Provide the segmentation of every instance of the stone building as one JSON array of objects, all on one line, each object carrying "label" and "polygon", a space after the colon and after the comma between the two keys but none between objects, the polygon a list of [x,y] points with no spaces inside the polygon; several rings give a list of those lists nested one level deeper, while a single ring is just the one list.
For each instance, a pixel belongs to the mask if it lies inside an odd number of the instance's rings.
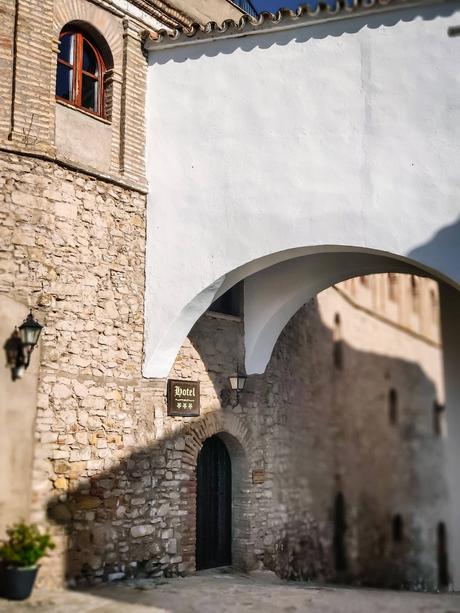
[{"label": "stone building", "polygon": [[[145,123],[144,113],[147,61],[142,47],[146,31],[190,29],[194,21],[207,22],[210,3],[188,3],[142,0],[3,0],[0,9],[0,305],[2,342],[6,342],[31,307],[44,329],[24,378],[13,382],[9,368],[2,370],[0,396],[1,447],[0,530],[22,515],[52,527],[59,546],[40,572],[42,582],[111,580],[135,574],[191,573],[198,566],[226,562],[248,569],[265,567],[287,577],[354,580],[374,584],[436,587],[447,582],[443,568],[446,486],[443,479],[443,393],[436,284],[413,276],[365,277],[334,287],[302,307],[285,327],[264,374],[251,374],[239,396],[229,388],[229,378],[243,367],[245,355],[242,285],[237,285],[197,321],[179,351],[168,379],[200,382],[200,416],[168,416],[166,378],[143,377],[146,226]],[[199,481],[199,453],[205,473],[222,495],[225,513],[218,517],[219,546],[205,534],[197,497],[210,495]],[[243,10],[233,3],[216,2],[215,21],[238,18]],[[212,480],[212,458],[221,463],[224,485]]]}]

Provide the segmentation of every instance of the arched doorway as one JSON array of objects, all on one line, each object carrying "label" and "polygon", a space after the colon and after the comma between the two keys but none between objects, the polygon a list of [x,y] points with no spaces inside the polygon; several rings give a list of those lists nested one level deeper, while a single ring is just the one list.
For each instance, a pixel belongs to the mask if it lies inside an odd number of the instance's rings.
[{"label": "arched doorway", "polygon": [[437,554],[438,576],[438,589],[444,589],[448,588],[449,584],[448,559],[447,548],[446,527],[444,522],[439,522],[437,528]]},{"label": "arched doorway", "polygon": [[231,461],[226,445],[218,436],[214,435],[206,440],[198,456],[197,473],[196,566],[197,570],[227,565],[232,563],[232,550],[231,546],[232,534],[231,526],[232,522],[231,514],[232,508],[232,488]]},{"label": "arched doorway", "polygon": [[341,492],[336,495],[334,505],[334,533],[333,544],[334,554],[335,570],[339,573],[344,573],[347,569],[346,542],[346,529],[345,506],[345,500],[343,495]]},{"label": "arched doorway", "polygon": [[[447,281],[440,272],[418,264],[416,260],[381,252],[351,247],[347,249],[338,246],[327,251],[291,258],[261,269],[258,261],[248,262],[257,269],[246,277],[242,266],[227,274],[234,274],[237,282],[244,278],[244,354],[246,373],[252,375],[264,373],[273,353],[277,339],[295,313],[305,302],[332,284],[366,274],[418,274],[431,276],[434,280]],[[440,299],[442,320],[444,368],[446,385],[446,406],[457,407],[460,396],[460,381],[458,377],[458,351],[460,335],[460,319],[458,315],[460,304],[460,290],[443,282],[440,287]],[[460,503],[460,474],[458,470],[458,441],[460,437],[460,411],[446,411],[450,437],[446,440],[447,480],[450,493],[450,505],[453,512]],[[453,525],[449,533],[449,568],[453,585],[460,584],[460,531]],[[398,421],[398,415],[392,415],[402,409],[401,400],[389,399],[395,405],[389,410],[390,421]],[[190,303],[187,312],[194,321],[200,311],[197,304]],[[388,290],[388,302],[393,301],[395,286]],[[219,295],[214,285],[208,288],[214,298]],[[232,287],[230,277],[221,288]],[[194,555],[195,545],[194,541],[190,549],[190,558]],[[238,540],[233,529],[234,543]],[[351,570],[351,556],[347,562]],[[415,315],[410,308],[410,316]],[[350,527],[350,539],[353,532]],[[234,559],[236,550],[234,545]]]}]

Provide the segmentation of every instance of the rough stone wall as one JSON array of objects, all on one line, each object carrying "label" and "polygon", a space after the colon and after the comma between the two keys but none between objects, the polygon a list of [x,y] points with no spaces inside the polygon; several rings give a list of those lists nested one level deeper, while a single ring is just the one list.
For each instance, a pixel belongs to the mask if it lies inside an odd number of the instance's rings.
[{"label": "rough stone wall", "polygon": [[[436,525],[445,520],[446,489],[443,478],[444,458],[443,441],[433,432],[433,402],[443,397],[440,348],[414,339],[403,332],[355,308],[333,289],[319,296],[320,317],[311,306],[300,311],[287,327],[277,345],[266,375],[253,381],[255,398],[248,402],[251,413],[264,411],[270,428],[267,433],[264,452],[267,464],[273,472],[272,495],[274,501],[267,519],[268,530],[263,551],[271,557],[270,565],[282,574],[310,576],[319,561],[319,573],[333,578],[332,531],[333,503],[336,494],[342,491],[346,502],[348,572],[343,577],[376,585],[436,585]],[[334,367],[334,320],[337,313],[341,315],[342,370]],[[397,512],[403,516],[406,536],[401,544],[392,543],[391,520]],[[398,420],[393,426],[389,420],[388,394],[391,388],[396,389],[399,397]],[[312,536],[317,533],[317,555],[312,555]],[[260,400],[266,393],[268,409]],[[309,512],[305,520],[305,507]]]},{"label": "rough stone wall", "polygon": [[[148,394],[144,394],[145,421],[135,424],[131,434],[133,445],[119,454],[104,448],[106,461],[95,466],[92,459],[99,451],[93,448],[91,435],[85,447],[84,458],[78,458],[82,466],[92,469],[86,482],[75,481],[64,495],[51,497],[47,503],[51,519],[63,524],[70,536],[66,564],[68,577],[91,582],[142,573],[154,575],[189,572],[195,569],[195,510],[196,483],[195,470],[198,453],[206,438],[224,431],[234,467],[234,534],[240,533],[234,552],[234,560],[239,566],[248,567],[254,564],[254,546],[250,525],[259,511],[252,501],[253,494],[249,485],[249,469],[252,464],[251,441],[248,424],[238,416],[241,408],[222,411],[220,396],[221,390],[227,387],[226,378],[234,372],[236,361],[242,353],[242,323],[203,318],[201,327],[185,342],[171,377],[201,380],[202,415],[198,418],[167,417],[165,393],[165,382],[152,383]],[[200,337],[203,342],[215,344],[214,362],[203,365],[209,356],[201,356]],[[100,428],[105,429],[106,416],[100,413]],[[81,428],[86,435],[90,421]]]},{"label": "rough stone wall", "polygon": [[[391,579],[402,565],[410,570],[409,580],[415,584],[421,575],[433,580],[434,527],[441,514],[430,496],[442,503],[444,492],[438,469],[442,459],[419,404],[435,394],[427,378],[438,378],[429,362],[439,363],[439,351],[430,345],[421,367],[413,364],[418,346],[392,336],[392,346],[359,345],[364,323],[350,316],[355,323],[350,339],[344,334],[344,372],[335,372],[332,361],[332,311],[323,300],[325,327],[313,305],[301,310],[281,336],[266,375],[250,378],[239,406],[228,392],[228,378],[244,360],[242,322],[208,315],[201,319],[182,347],[170,376],[202,381],[201,418],[167,418],[164,381],[142,379],[145,218],[145,196],[105,178],[96,179],[54,161],[54,81],[56,54],[56,24],[81,15],[80,10],[106,23],[114,38],[112,179],[143,182],[143,97],[145,69],[137,28],[83,0],[60,3],[19,1],[15,101],[10,105],[13,72],[11,31],[14,2],[4,2],[0,8],[0,102],[0,137],[6,145],[49,155],[49,161],[3,151],[0,155],[0,293],[22,305],[31,304],[44,328],[40,349],[33,354],[33,368],[39,371],[32,475],[31,519],[52,525],[59,546],[40,573],[43,581],[55,582],[60,576],[93,582],[138,573],[157,574],[193,571],[195,562],[195,464],[204,439],[220,431],[229,448],[234,472],[234,561],[244,567],[264,565],[290,577],[333,577],[332,543],[332,502],[337,491],[343,491],[347,502],[350,576],[374,582],[377,574]],[[388,540],[388,523],[396,509],[405,515],[411,539],[402,551],[394,552]],[[385,401],[390,380],[400,388],[404,421],[398,429],[387,428]],[[262,483],[251,482],[256,469],[266,476]],[[381,408],[379,427],[374,429],[376,406]],[[431,487],[436,479],[440,490],[433,497]],[[375,380],[373,372],[388,373]],[[376,547],[382,560],[376,565]],[[7,139],[12,120],[12,140]]]},{"label": "rough stone wall", "polygon": [[[333,500],[338,491],[344,492],[347,506],[347,540],[348,573],[340,578],[374,584],[434,587],[436,580],[434,528],[443,517],[442,442],[433,436],[427,399],[435,396],[435,384],[414,360],[420,349],[432,360],[440,357],[433,348],[413,347],[406,358],[384,356],[375,351],[361,351],[344,344],[344,370],[336,374],[332,360],[334,338],[313,304],[303,308],[287,327],[278,344],[266,375],[250,378],[241,403],[233,408],[234,399],[227,394],[228,378],[243,355],[241,322],[206,316],[201,319],[182,348],[171,376],[202,381],[202,415],[198,418],[167,417],[162,385],[151,389],[143,410],[155,418],[142,424],[135,446],[119,455],[109,447],[103,464],[94,465],[93,456],[98,454],[89,437],[84,459],[78,458],[89,480],[74,480],[71,490],[49,502],[50,515],[65,524],[70,536],[67,563],[68,574],[81,580],[113,579],[132,574],[159,575],[193,570],[195,549],[195,470],[198,451],[206,438],[222,431],[227,434],[236,485],[234,512],[239,515],[234,534],[234,561],[244,567],[266,566],[286,577],[336,579],[333,558]],[[404,398],[398,427],[389,426],[385,392],[398,376]],[[398,512],[403,515],[406,528],[402,545],[391,543],[391,517]],[[327,309],[337,309],[337,295],[329,304],[322,298],[323,318],[327,320]],[[265,482],[251,483],[254,470],[264,470]],[[343,300],[339,306],[345,313],[350,306]],[[86,435],[88,424],[78,428]],[[108,417],[101,415],[103,429]]]},{"label": "rough stone wall", "polygon": [[[91,522],[99,503],[90,494],[69,511],[65,504],[68,492],[75,490],[92,492],[93,477],[155,440],[153,396],[163,392],[163,383],[141,379],[143,327],[145,212],[143,149],[144,145],[144,98],[146,63],[140,40],[141,22],[124,18],[124,12],[106,6],[103,2],[80,0],[34,2],[10,0],[0,6],[0,140],[3,146],[0,155],[0,292],[19,305],[31,305],[44,327],[40,349],[33,353],[33,364],[26,374],[27,382],[15,382],[15,390],[37,389],[29,383],[39,371],[37,408],[33,415],[35,444],[33,467],[26,463],[23,487],[27,491],[32,480],[31,509],[25,502],[22,515],[44,523],[52,509],[67,527],[68,514],[82,513],[82,522]],[[110,85],[112,145],[112,167],[107,176],[92,177],[81,159],[66,160],[54,147],[55,107],[54,92],[58,33],[63,25],[72,20],[83,20],[99,29],[110,47],[115,66],[108,78]],[[138,510],[127,516],[129,538],[110,554],[110,538],[101,558],[93,553],[85,562],[93,576],[115,559],[145,559],[145,543],[140,538],[141,529],[133,522]],[[85,544],[83,535],[76,544],[68,530],[56,528],[58,547],[41,578],[53,582],[71,572],[75,556],[81,568]],[[110,532],[106,520],[95,537],[91,532],[91,544]],[[26,435],[18,443],[15,454],[20,454],[22,445],[30,452],[30,442]],[[10,414],[10,409],[3,400],[0,407],[2,423]],[[81,553],[66,560],[63,551],[76,549]],[[16,494],[6,490],[2,502]],[[120,186],[131,182],[137,189],[133,190]],[[89,123],[96,120],[83,116]]]},{"label": "rough stone wall", "polygon": [[[143,321],[145,202],[144,196],[44,161],[4,154],[0,159],[1,211],[0,292],[25,305],[29,299],[44,327],[41,345],[33,475],[32,518],[53,524],[60,545],[41,577],[55,581],[59,568],[70,578],[93,581],[140,573],[188,572],[194,569],[195,535],[195,470],[197,454],[206,437],[226,431],[234,468],[236,521],[234,559],[241,566],[265,565],[285,576],[334,578],[332,551],[332,503],[338,490],[346,497],[349,577],[372,583],[402,581],[434,583],[435,525],[443,519],[442,440],[433,436],[431,410],[441,375],[439,349],[358,311],[337,293],[319,300],[321,318],[314,303],[300,310],[280,337],[266,375],[250,377],[239,405],[228,391],[228,378],[244,360],[243,323],[206,314],[195,326],[177,358],[171,377],[202,381],[202,413],[200,418],[167,417],[164,382],[141,378]],[[339,307],[342,320],[343,370],[338,371],[333,364],[333,320]],[[390,541],[391,516],[399,511],[405,520],[407,539],[398,550]],[[397,427],[388,424],[388,388],[400,389],[400,417]],[[265,471],[263,483],[251,483],[254,470]],[[400,567],[408,571],[401,580]]]},{"label": "rough stone wall", "polygon": [[72,172],[54,164],[14,155],[2,155],[0,159],[1,211],[0,291],[19,302],[30,303],[36,309],[37,317],[45,327],[43,331],[36,422],[36,447],[33,481],[33,518],[45,519],[47,499],[55,492],[62,494],[96,473],[110,466],[114,460],[153,437],[153,414],[143,409],[151,397],[153,384],[141,378],[144,270],[143,266],[145,197],[137,193]]}]

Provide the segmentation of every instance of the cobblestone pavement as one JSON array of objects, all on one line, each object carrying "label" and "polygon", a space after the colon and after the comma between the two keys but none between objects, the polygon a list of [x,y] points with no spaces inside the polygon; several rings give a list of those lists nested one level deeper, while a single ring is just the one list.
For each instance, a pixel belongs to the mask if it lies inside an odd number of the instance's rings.
[{"label": "cobblestone pavement", "polygon": [[432,594],[335,587],[321,587],[303,583],[282,582],[269,573],[258,573],[250,576],[224,573],[216,571],[206,571],[189,577],[163,580],[139,580],[106,585],[85,592],[69,591],[36,591],[30,600],[23,604],[0,600],[0,613],[136,613],[236,613],[241,612],[256,613],[293,612],[341,613],[460,613],[460,594]]}]

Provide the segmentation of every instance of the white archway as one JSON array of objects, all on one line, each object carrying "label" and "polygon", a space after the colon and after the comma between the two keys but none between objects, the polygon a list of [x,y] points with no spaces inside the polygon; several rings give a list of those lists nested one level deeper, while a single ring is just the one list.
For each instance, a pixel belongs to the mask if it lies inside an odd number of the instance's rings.
[{"label": "white archway", "polygon": [[[263,372],[279,332],[299,306],[322,289],[347,277],[382,271],[425,273],[447,283],[441,292],[446,365],[451,490],[455,496],[451,528],[460,525],[454,508],[460,508],[460,475],[454,441],[460,441],[460,378],[457,374],[460,338],[460,206],[458,201],[460,124],[457,120],[460,81],[452,77],[458,64],[460,38],[448,35],[458,24],[457,2],[382,3],[361,11],[309,18],[267,30],[254,28],[249,38],[241,31],[238,38],[214,33],[149,46],[146,165],[149,184],[146,263],[144,376],[167,377],[183,339],[214,299],[243,278],[245,282],[245,333],[247,372]],[[460,586],[460,530],[451,532],[456,586]]]},{"label": "white archway", "polygon": [[[388,272],[396,272],[429,276],[441,282],[441,311],[445,369],[448,437],[447,442],[447,480],[449,484],[450,506],[449,534],[451,567],[454,585],[460,586],[460,472],[458,468],[460,461],[460,383],[458,372],[460,361],[460,292],[456,283],[442,274],[412,259],[372,250],[337,246],[283,252],[252,262],[226,275],[224,279],[205,289],[182,315],[183,337],[177,336],[177,351],[192,326],[214,299],[240,280],[244,280],[245,292],[244,321],[247,374],[262,373],[269,361],[276,341],[287,323],[302,305],[322,290],[345,279],[361,275]],[[176,349],[172,345],[168,348],[174,361]],[[170,329],[177,334],[177,328]]]},{"label": "white archway", "polygon": [[[458,5],[452,2],[436,3],[422,0],[412,7],[400,2],[350,13],[341,21],[340,14],[289,21],[275,30],[254,29],[249,37],[231,38],[226,32],[181,39],[179,47],[166,41],[150,44],[147,101],[147,176],[149,184],[146,260],[145,329],[145,377],[166,377],[184,336],[217,295],[238,281],[282,262],[317,252],[360,249],[406,259],[460,284],[460,209],[458,201],[460,125],[455,114],[460,93],[460,82],[453,78],[460,51],[460,37],[448,36],[452,28],[458,26]],[[247,303],[248,355],[262,353],[261,336],[249,322],[252,306]]]},{"label": "white archway", "polygon": [[[168,375],[181,345],[193,326],[214,300],[240,281],[244,281],[244,320],[245,326],[246,370],[248,374],[263,373],[269,360],[279,334],[299,307],[327,287],[351,277],[381,272],[398,272],[429,276],[458,288],[460,281],[460,271],[456,272],[457,261],[450,253],[451,245],[441,237],[436,248],[428,246],[427,251],[436,253],[439,259],[442,255],[442,244],[448,247],[449,255],[442,270],[430,268],[429,263],[374,249],[337,245],[304,247],[282,251],[254,260],[229,272],[205,288],[190,301],[174,319],[170,319],[168,327],[160,331],[152,330],[148,321],[146,327],[146,357],[143,374],[148,377],[164,377]],[[450,277],[445,273],[446,268],[454,277]],[[154,336],[157,340],[154,347]]]}]

